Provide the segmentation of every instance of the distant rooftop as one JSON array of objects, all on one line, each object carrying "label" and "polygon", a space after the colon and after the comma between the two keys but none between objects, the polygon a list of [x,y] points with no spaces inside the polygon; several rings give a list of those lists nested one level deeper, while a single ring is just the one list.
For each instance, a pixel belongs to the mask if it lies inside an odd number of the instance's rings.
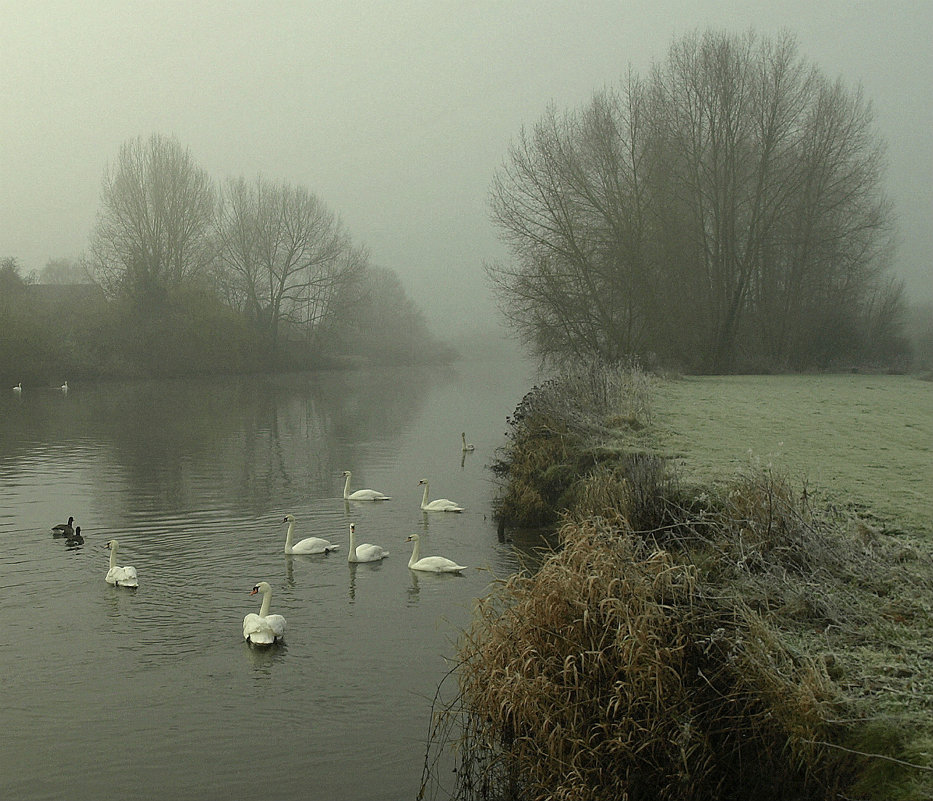
[{"label": "distant rooftop", "polygon": [[91,283],[82,283],[78,284],[29,284],[26,288],[27,296],[34,301],[52,306],[81,306],[101,304],[105,302],[105,296],[99,285]]}]

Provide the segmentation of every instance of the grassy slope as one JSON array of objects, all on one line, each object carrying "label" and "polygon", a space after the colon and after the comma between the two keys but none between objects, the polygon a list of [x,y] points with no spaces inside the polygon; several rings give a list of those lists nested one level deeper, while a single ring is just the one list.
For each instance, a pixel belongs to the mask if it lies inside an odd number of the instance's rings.
[{"label": "grassy slope", "polygon": [[729,475],[756,462],[767,463],[827,494],[834,502],[853,506],[893,526],[933,537],[933,384],[904,376],[829,375],[825,376],[759,376],[703,377],[658,382],[653,397],[653,428],[663,449],[676,454],[686,478],[706,481],[713,475]]},{"label": "grassy slope", "polygon": [[[476,717],[491,722],[505,709],[504,731],[509,738],[542,678],[538,667],[563,663],[533,637],[579,623],[580,592],[571,577],[579,573],[586,587],[605,571],[593,573],[614,514],[620,514],[649,546],[656,541],[684,562],[705,588],[684,606],[664,600],[664,609],[692,612],[710,599],[736,605],[736,620],[745,615],[774,641],[755,658],[744,623],[735,627],[733,645],[766,666],[785,647],[795,665],[810,665],[836,712],[801,709],[799,720],[829,728],[815,740],[791,733],[788,744],[819,746],[824,757],[852,755],[857,764],[841,768],[863,798],[925,799],[931,787],[930,671],[931,573],[930,475],[933,414],[929,384],[888,376],[719,377],[650,383],[651,407],[586,409],[586,382],[530,394],[516,411],[504,474],[513,510],[527,508],[528,498],[574,511],[560,532],[565,547],[540,573],[505,589],[506,606],[540,603],[548,570],[557,570],[553,608],[568,616],[561,625],[533,623],[527,638],[519,625],[502,626],[499,610],[475,628],[465,655],[478,679],[465,695],[474,699],[491,690],[493,701]],[[603,691],[565,685],[566,669],[544,682],[573,697],[595,697]],[[581,571],[569,567],[575,546],[591,524],[604,531],[585,547]],[[569,788],[599,793],[601,785],[558,771],[540,787],[570,779]],[[675,455],[682,486],[663,480],[657,452]],[[651,566],[654,557],[633,553],[608,572],[610,580],[629,564]],[[621,616],[630,630],[648,634],[644,616],[630,609]],[[640,702],[612,706],[614,720],[635,719]],[[776,699],[789,698],[799,679],[787,671]],[[801,502],[798,479],[807,479],[810,500]],[[606,664],[632,665],[609,649]],[[601,643],[574,643],[584,654],[603,647]],[[539,610],[519,616],[522,621],[541,621]],[[583,722],[580,742],[596,742]],[[625,757],[619,764],[628,772],[636,761]],[[606,604],[599,602],[587,614],[602,614]],[[669,664],[665,669],[683,677],[682,669]],[[783,724],[796,729],[794,714]],[[630,771],[622,781],[632,791]],[[696,765],[684,774],[697,778]],[[625,524],[615,532],[625,539]]]}]

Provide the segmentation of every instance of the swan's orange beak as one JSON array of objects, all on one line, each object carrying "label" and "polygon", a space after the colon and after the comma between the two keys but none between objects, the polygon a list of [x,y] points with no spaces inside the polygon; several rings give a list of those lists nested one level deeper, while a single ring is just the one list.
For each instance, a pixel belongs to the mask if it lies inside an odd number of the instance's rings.
[{"label": "swan's orange beak", "polygon": [[251,596],[257,593],[258,592],[258,588],[254,587],[250,592],[249,595]]}]

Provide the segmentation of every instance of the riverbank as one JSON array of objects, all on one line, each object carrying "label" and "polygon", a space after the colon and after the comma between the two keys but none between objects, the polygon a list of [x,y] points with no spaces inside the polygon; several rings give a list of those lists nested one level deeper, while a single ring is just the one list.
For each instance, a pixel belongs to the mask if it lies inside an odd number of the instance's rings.
[{"label": "riverbank", "polygon": [[593,371],[545,383],[528,393],[509,420],[508,439],[494,468],[503,481],[497,512],[514,525],[557,525],[559,548],[534,572],[513,577],[480,604],[460,647],[462,706],[447,712],[461,717],[463,763],[458,777],[464,786],[492,788],[491,797],[547,798],[879,798],[921,799],[933,797],[933,556],[924,531],[883,525],[867,510],[814,494],[805,479],[751,459],[730,477],[686,475],[662,445],[660,422],[651,404],[656,389],[650,376]]}]

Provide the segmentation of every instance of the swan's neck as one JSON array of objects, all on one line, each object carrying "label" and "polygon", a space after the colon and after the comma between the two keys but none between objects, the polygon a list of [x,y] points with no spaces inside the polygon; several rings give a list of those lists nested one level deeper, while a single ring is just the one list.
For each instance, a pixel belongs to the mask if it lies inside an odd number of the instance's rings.
[{"label": "swan's neck", "polygon": [[349,488],[351,476],[348,472],[346,479],[343,496],[345,500],[349,498]]},{"label": "swan's neck", "polygon": [[[422,503],[421,505],[423,509],[428,503],[429,483],[425,482]],[[417,542],[416,545],[417,548]]]},{"label": "swan's neck", "polygon": [[109,566],[112,570],[116,565],[116,561],[117,547],[116,545],[111,545],[110,554]]},{"label": "swan's neck", "polygon": [[420,557],[420,540],[417,539],[413,541],[413,548],[411,557],[409,563],[409,568],[413,565],[418,561]]},{"label": "swan's neck", "polygon": [[292,546],[293,535],[294,521],[290,521],[288,526],[285,547],[285,552],[288,553]]},{"label": "swan's neck", "polygon": [[271,591],[265,591],[263,594],[263,598],[259,614],[260,617],[266,617],[268,614],[271,602]]},{"label": "swan's neck", "polygon": [[349,532],[349,544],[348,561],[352,560],[355,556],[356,552],[356,544],[355,529],[351,525]]}]

